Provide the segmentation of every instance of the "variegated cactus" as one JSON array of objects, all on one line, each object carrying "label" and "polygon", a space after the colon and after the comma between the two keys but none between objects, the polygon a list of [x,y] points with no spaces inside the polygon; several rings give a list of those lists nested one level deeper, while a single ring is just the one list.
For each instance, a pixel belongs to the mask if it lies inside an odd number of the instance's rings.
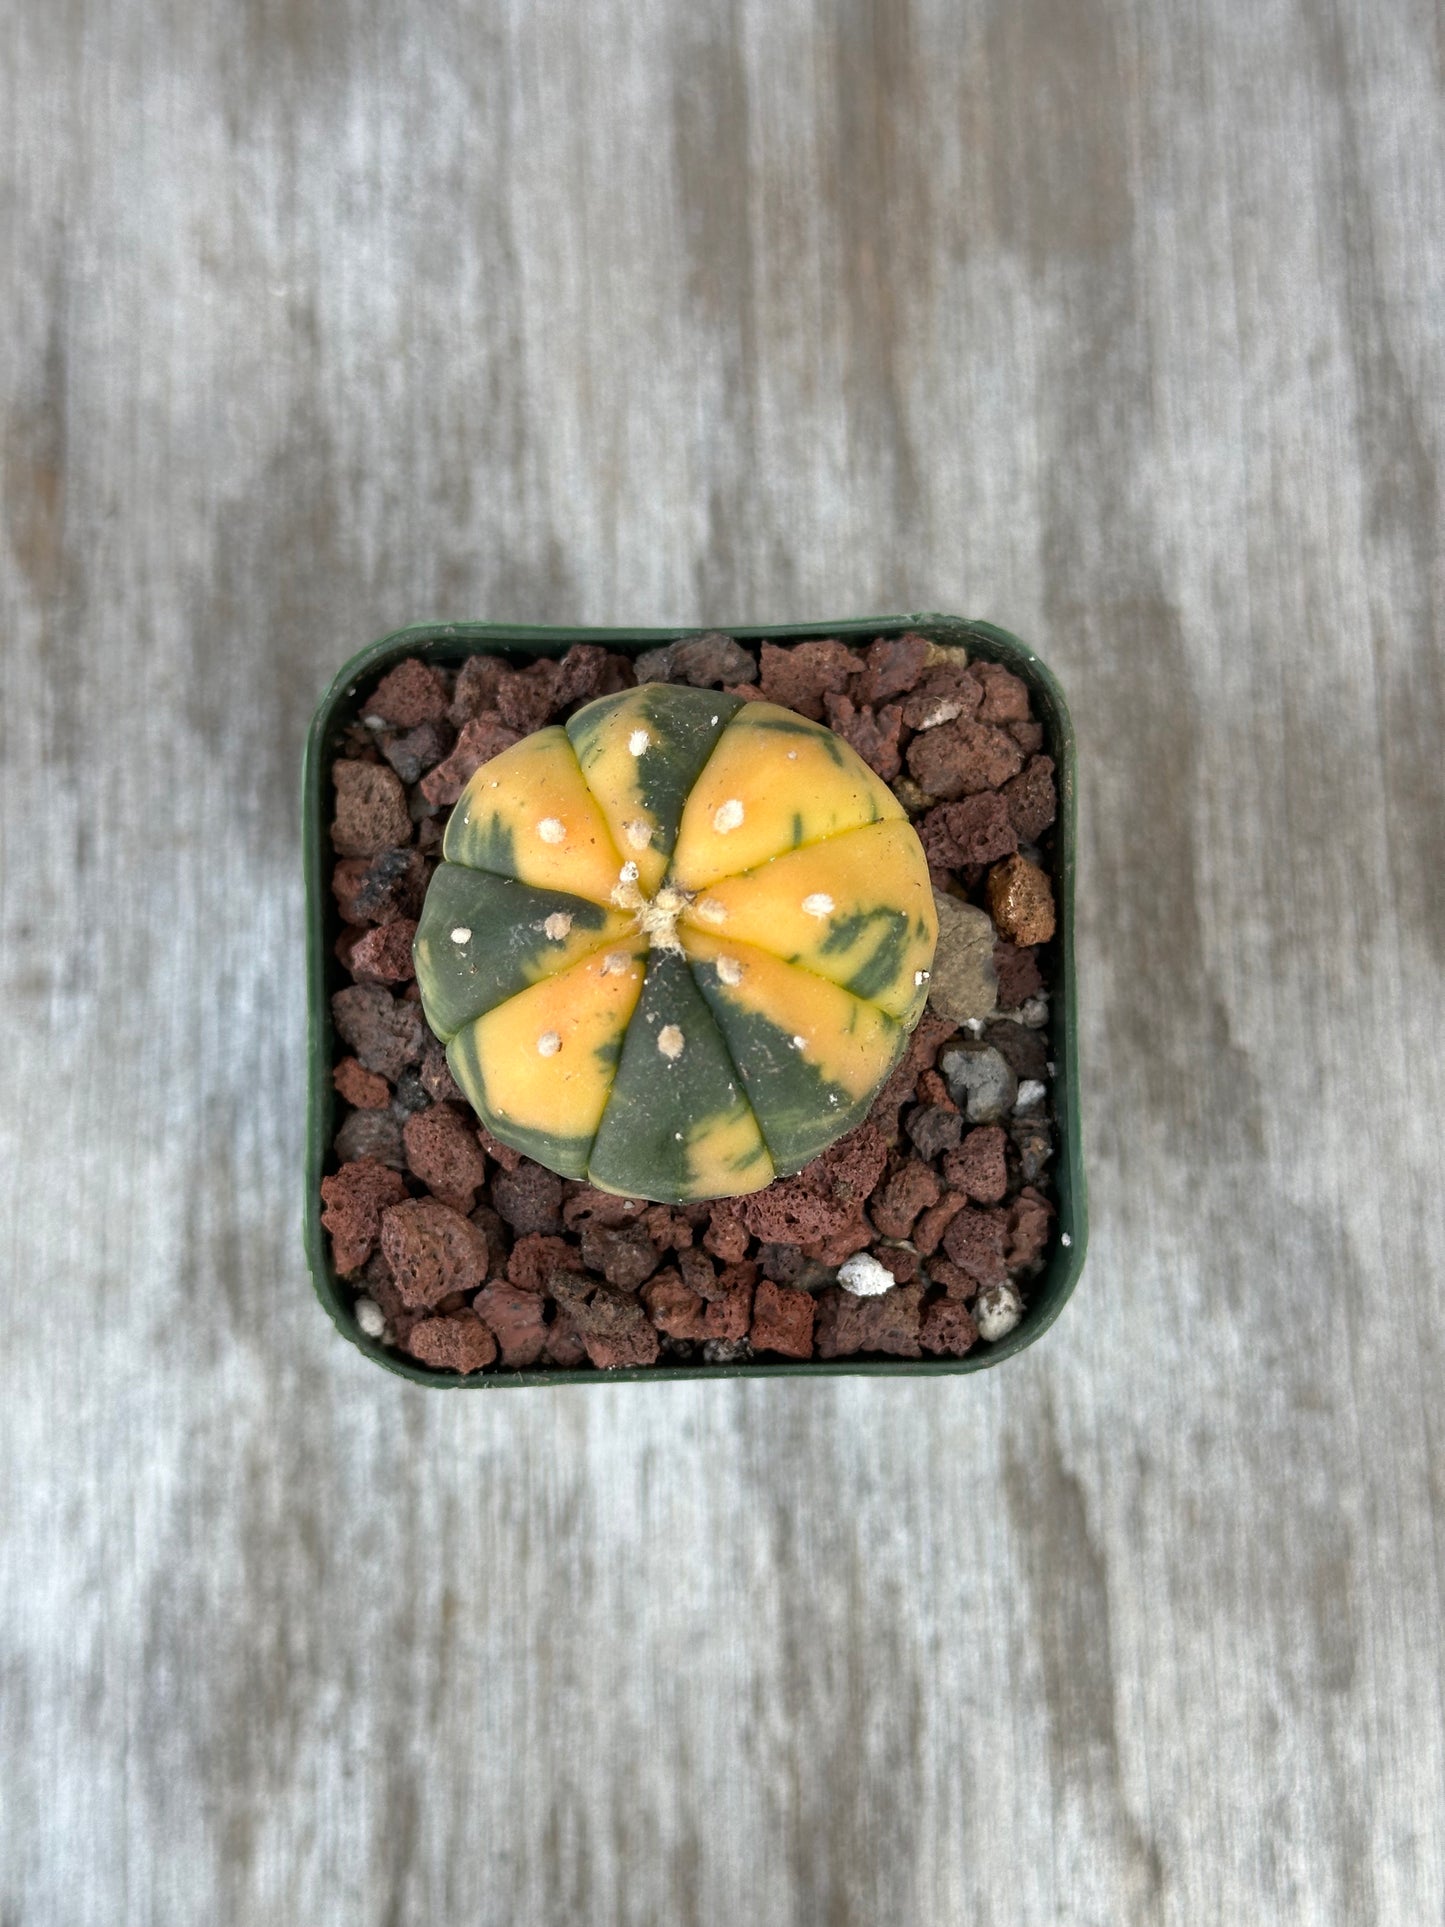
[{"label": "variegated cactus", "polygon": [[587,704],[565,725],[538,730],[479,769],[453,812],[415,941],[417,976],[428,1021],[445,1044],[454,1077],[494,1136],[556,1171],[612,1192],[671,1203],[747,1193],[798,1169],[863,1117],[924,1007],[937,927],[926,862],[918,838],[893,794],[836,735],[788,710],[689,687],[649,684]]}]

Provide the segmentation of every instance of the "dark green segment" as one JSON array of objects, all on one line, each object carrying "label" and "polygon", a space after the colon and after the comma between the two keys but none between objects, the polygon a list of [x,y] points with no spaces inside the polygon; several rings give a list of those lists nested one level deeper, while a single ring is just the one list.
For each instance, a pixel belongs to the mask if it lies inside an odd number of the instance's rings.
[{"label": "dark green segment", "polygon": [[[588,1174],[595,1185],[625,1194],[682,1200],[695,1195],[687,1152],[687,1137],[700,1120],[724,1120],[746,1109],[747,1103],[727,1048],[683,958],[674,952],[652,951],[640,999],[629,1026],[618,1070],[590,1157]],[[658,1035],[668,1025],[676,1026],[683,1038],[682,1054],[671,1060],[658,1048]],[[748,1188],[748,1169],[736,1173],[741,1189]]]},{"label": "dark green segment", "polygon": [[[721,1031],[756,1115],[780,1177],[795,1172],[846,1131],[863,1122],[878,1086],[856,1099],[803,1058],[783,1029],[737,1001],[718,977],[715,963],[694,959],[691,972]],[[897,1039],[889,1070],[896,1064],[906,1042],[906,1031],[896,1025]]]},{"label": "dark green segment", "polygon": [[468,801],[464,798],[449,819],[443,842],[443,855],[448,859],[455,857],[461,846],[464,832],[468,841],[467,855],[470,863],[480,869],[508,878],[516,877],[516,865],[513,829],[493,810],[480,831],[467,819]]},{"label": "dark green segment", "polygon": [[649,684],[637,689],[598,699],[575,713],[565,726],[584,776],[603,751],[602,727],[619,706],[627,705],[636,725],[647,729],[651,741],[636,762],[640,800],[656,825],[652,847],[665,855],[672,854],[685,802],[728,722],[742,705],[742,700],[719,692],[665,684]]},{"label": "dark green segment", "polygon": [[479,1117],[497,1139],[566,1178],[583,1178],[586,1174],[591,1139],[561,1137],[518,1125],[487,1102],[484,1079],[475,1044],[475,1027],[469,1025],[449,1042],[446,1053],[450,1073]]},{"label": "dark green segment", "polygon": [[[872,939],[873,947],[843,987],[864,1001],[875,1001],[881,992],[892,989],[900,980],[910,945],[927,938],[927,926],[919,919],[911,919],[906,912],[886,906],[831,919],[828,935],[818,954],[827,955],[848,951],[861,942]],[[927,999],[925,987],[918,1006]]]},{"label": "dark green segment", "polygon": [[[574,946],[578,931],[603,931],[608,915],[601,906],[568,894],[536,888],[506,877],[445,862],[435,872],[428,889],[415,943],[424,1012],[433,1031],[446,1042],[466,1024],[546,975],[542,966],[549,952],[555,956],[563,946],[547,938],[542,928],[547,918],[561,911],[573,919],[567,942]],[[460,945],[452,940],[452,930],[464,928],[472,934]]]}]

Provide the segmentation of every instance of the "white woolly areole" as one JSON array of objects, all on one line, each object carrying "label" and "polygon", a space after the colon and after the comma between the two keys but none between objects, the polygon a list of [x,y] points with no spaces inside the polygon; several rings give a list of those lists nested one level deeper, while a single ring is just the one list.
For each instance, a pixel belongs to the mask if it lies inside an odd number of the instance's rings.
[{"label": "white woolly areole", "polygon": [[801,905],[803,912],[813,918],[825,919],[833,913],[835,905],[831,896],[824,892],[816,892],[804,898]]},{"label": "white woolly areole", "polygon": [[570,931],[573,920],[571,914],[559,911],[548,916],[543,923],[544,934],[550,941],[562,941]]},{"label": "white woolly areole", "polygon": [[724,801],[713,814],[713,827],[720,834],[726,834],[740,826],[744,820],[744,807],[739,799],[734,798]]},{"label": "white woolly areole", "polygon": [[565,828],[561,821],[553,817],[545,817],[537,823],[537,833],[541,840],[550,845],[560,845],[565,840]]},{"label": "white woolly areole", "polygon": [[600,975],[605,976],[619,974],[627,969],[629,961],[627,954],[622,952],[611,952],[604,958],[600,967]]},{"label": "white woolly areole", "polygon": [[646,820],[638,818],[628,821],[624,826],[624,834],[630,847],[640,850],[648,847],[652,839],[652,826]]},{"label": "white woolly areole", "polygon": [[803,1035],[794,1035],[791,1039],[791,1046],[796,1050],[802,1051],[806,1048],[807,1040]]},{"label": "white woolly areole", "polygon": [[640,757],[650,745],[651,738],[647,730],[643,728],[636,728],[630,734],[628,740],[628,750],[633,757]]},{"label": "white woolly areole", "polygon": [[695,915],[708,924],[719,925],[726,921],[728,913],[725,905],[716,899],[705,898],[695,906]]},{"label": "white woolly areole", "polygon": [[472,934],[471,928],[464,926],[458,926],[451,931],[451,940],[458,945],[463,945],[470,941]]},{"label": "white woolly areole", "polygon": [[385,1330],[385,1317],[379,1305],[371,1299],[363,1296],[356,1299],[354,1309],[358,1326],[367,1337],[378,1340]]},{"label": "white woolly areole", "polygon": [[660,1053],[670,1060],[676,1060],[682,1053],[684,1046],[684,1037],[680,1028],[674,1024],[664,1025],[657,1035],[657,1047]]},{"label": "white woolly areole", "polygon": [[976,1301],[974,1314],[980,1337],[989,1342],[994,1342],[1006,1336],[1016,1328],[1022,1316],[1022,1303],[1016,1290],[1010,1283],[988,1288],[980,1292]]},{"label": "white woolly areole", "polygon": [[867,1252],[859,1252],[848,1258],[838,1269],[838,1282],[843,1289],[858,1297],[869,1297],[881,1295],[894,1287],[896,1281],[893,1274],[878,1260]]},{"label": "white woolly areole", "polygon": [[555,1031],[548,1031],[539,1036],[537,1043],[538,1054],[548,1057],[558,1053],[561,1048],[561,1039],[559,1033]]},{"label": "white woolly areole", "polygon": [[717,975],[722,982],[729,985],[735,985],[741,981],[743,974],[743,966],[735,958],[724,956],[717,959],[716,965]]}]

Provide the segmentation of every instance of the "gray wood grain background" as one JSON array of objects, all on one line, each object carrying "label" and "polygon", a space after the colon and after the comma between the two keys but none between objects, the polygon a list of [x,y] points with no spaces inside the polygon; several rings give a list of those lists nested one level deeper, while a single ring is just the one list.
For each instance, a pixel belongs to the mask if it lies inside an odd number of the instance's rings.
[{"label": "gray wood grain background", "polygon": [[[1441,398],[1445,383],[1445,39],[1430,1],[850,0],[0,0],[0,651],[0,1263],[4,1290],[0,1580],[0,1918],[6,1927],[451,1923],[815,1927],[878,1923],[1428,1923],[1445,1912],[1441,1364],[1442,619]],[[646,623],[805,619],[908,607],[987,615],[1033,639],[1070,692],[1084,756],[1081,991],[1095,1242],[1077,1298],[1043,1346],[972,1381],[670,1386],[442,1398],[387,1380],[337,1341],[310,1297],[298,1236],[303,1060],[297,773],[304,724],[331,670],[366,639],[424,616]]]}]

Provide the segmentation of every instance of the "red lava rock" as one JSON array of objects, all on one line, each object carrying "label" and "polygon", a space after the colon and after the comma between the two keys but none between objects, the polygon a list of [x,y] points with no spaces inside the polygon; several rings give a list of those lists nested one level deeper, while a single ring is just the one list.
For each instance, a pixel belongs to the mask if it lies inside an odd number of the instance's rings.
[{"label": "red lava rock", "polygon": [[764,641],[760,650],[760,680],[763,697],[821,723],[824,717],[823,698],[827,692],[840,692],[860,667],[858,660],[840,641],[830,639],[780,647]]},{"label": "red lava rock", "polygon": [[1041,1256],[1048,1242],[1053,1211],[1041,1194],[1027,1186],[1013,1202],[1008,1212],[1008,1235],[1006,1261],[1010,1271],[1029,1264]]},{"label": "red lava rock", "polygon": [[338,1160],[344,1164],[363,1159],[372,1159],[400,1172],[405,1165],[400,1119],[389,1109],[385,1111],[357,1110],[347,1116],[337,1131],[333,1145]]},{"label": "red lava rock", "polygon": [[348,857],[374,856],[389,847],[409,842],[413,830],[404,788],[394,772],[381,765],[341,759],[331,766],[336,793],[336,814],[330,829],[333,845],[340,855]]},{"label": "red lava rock", "polygon": [[919,1103],[929,1106],[949,1110],[957,1109],[948,1091],[945,1080],[936,1069],[930,1068],[920,1074],[914,1087]]},{"label": "red lava rock", "polygon": [[436,1102],[465,1103],[465,1098],[452,1077],[448,1067],[444,1048],[439,1043],[433,1042],[426,1046],[419,1074],[423,1089]]},{"label": "red lava rock", "polygon": [[971,1130],[960,1148],[948,1154],[943,1161],[944,1178],[950,1190],[962,1193],[978,1203],[995,1204],[1004,1197],[1007,1186],[1006,1153],[1007,1137],[999,1125],[985,1125]]},{"label": "red lava rock", "polygon": [[1034,949],[1001,940],[995,944],[993,954],[998,983],[998,1009],[1018,1009],[1023,1003],[1041,993],[1043,986]]},{"label": "red lava rock", "polygon": [[366,859],[349,858],[338,861],[332,870],[331,889],[343,921],[349,924],[362,925],[366,920],[354,912],[355,899],[363,884],[369,865]]},{"label": "red lava rock", "polygon": [[905,1128],[908,1137],[921,1157],[932,1160],[960,1143],[963,1125],[956,1106],[951,1103],[947,1106],[920,1106],[910,1114]]},{"label": "red lava rock", "polygon": [[612,1229],[589,1220],[581,1228],[581,1251],[583,1260],[590,1271],[600,1272],[610,1285],[626,1290],[634,1290],[659,1267],[659,1254],[642,1223]]},{"label": "red lava rock", "polygon": [[963,1194],[947,1190],[935,1206],[927,1208],[915,1223],[911,1240],[917,1250],[925,1257],[930,1256],[938,1247],[948,1226],[967,1201]]},{"label": "red lava rock", "polygon": [[398,847],[385,850],[369,862],[350,893],[349,906],[343,906],[343,914],[354,923],[383,925],[400,918],[415,918],[419,916],[431,868],[418,850]]},{"label": "red lava rock", "polygon": [[[1018,839],[1028,843],[1035,843],[1055,820],[1057,808],[1055,769],[1052,759],[1044,755],[1034,755],[1020,772],[1003,786],[1001,794]],[[992,861],[992,857],[980,857],[981,861]]]},{"label": "red lava rock", "polygon": [[493,1180],[492,1195],[494,1207],[518,1235],[559,1232],[562,1228],[562,1179],[557,1175],[523,1156],[514,1171],[500,1171]]},{"label": "red lava rock", "polygon": [[486,1175],[486,1159],[473,1130],[462,1113],[441,1102],[408,1117],[402,1129],[408,1168],[437,1198],[463,1214],[471,1213],[476,1201],[476,1194]]},{"label": "red lava rock", "polygon": [[878,638],[868,648],[856,691],[858,703],[875,706],[912,689],[925,670],[930,646],[927,639],[914,632],[908,632],[896,639]]},{"label": "red lava rock", "polygon": [[757,1266],[749,1261],[742,1261],[725,1267],[718,1277],[715,1295],[707,1304],[704,1320],[706,1338],[732,1341],[746,1337],[751,1320],[754,1290],[758,1274]]},{"label": "red lava rock", "polygon": [[575,1245],[560,1237],[542,1234],[526,1234],[518,1238],[508,1259],[506,1273],[508,1282],[523,1290],[538,1293],[547,1292],[553,1273],[565,1271],[581,1274],[584,1269],[580,1253]]},{"label": "red lava rock", "polygon": [[500,1281],[492,1281],[476,1294],[472,1307],[492,1333],[499,1348],[503,1365],[512,1369],[524,1369],[537,1363],[546,1347],[549,1332],[545,1320],[545,1300],[537,1294],[524,1291]]},{"label": "red lava rock", "polygon": [[412,945],[417,926],[411,919],[400,919],[368,929],[351,947],[349,968],[359,982],[393,984],[410,981],[414,976]]},{"label": "red lava rock", "polygon": [[502,657],[488,655],[475,655],[467,659],[458,671],[449,712],[449,720],[459,731],[470,721],[489,711],[495,712],[497,687],[501,676],[509,667]]},{"label": "red lava rock", "polygon": [[398,665],[383,678],[365,705],[364,715],[378,717],[402,729],[440,720],[447,715],[448,699],[445,683],[437,671],[417,658],[408,658]]},{"label": "red lava rock", "polygon": [[833,1286],[824,1291],[818,1299],[816,1334],[818,1356],[826,1359],[863,1352],[878,1352],[906,1357],[920,1357],[919,1337],[923,1287],[911,1283],[869,1298],[860,1298]]},{"label": "red lava rock", "polygon": [[422,775],[445,757],[454,745],[455,738],[450,726],[444,722],[430,721],[399,735],[383,739],[380,744],[382,754],[404,785],[415,785]]},{"label": "red lava rock", "polygon": [[902,726],[902,711],[898,705],[889,705],[876,712],[869,707],[856,707],[848,696],[829,692],[824,697],[828,725],[887,783],[897,776],[901,768],[900,738]]},{"label": "red lava rock", "polygon": [[935,807],[925,818],[918,832],[930,865],[948,869],[970,864],[987,864],[1012,854],[1017,848],[1019,837],[1008,805],[1002,795],[989,791]]},{"label": "red lava rock", "polygon": [[335,1268],[342,1277],[359,1271],[373,1253],[380,1235],[382,1211],[406,1198],[406,1186],[400,1174],[371,1159],[357,1159],[321,1181],[321,1192],[325,1207],[321,1221],[331,1237]]},{"label": "red lava rock", "polygon": [[706,1300],[686,1285],[676,1270],[670,1268],[657,1274],[641,1288],[640,1297],[654,1326],[668,1336],[684,1341],[701,1341],[708,1335],[706,1325]]},{"label": "red lava rock", "polygon": [[1030,720],[1025,722],[1014,722],[1006,725],[1007,729],[1026,757],[1034,756],[1043,748],[1044,732],[1042,725],[1036,721]]},{"label": "red lava rock", "polygon": [[550,658],[538,658],[520,669],[505,669],[498,678],[496,704],[503,722],[524,735],[546,724],[557,703],[563,676],[560,665]]},{"label": "red lava rock", "polygon": [[399,1202],[382,1211],[381,1246],[402,1301],[412,1310],[429,1309],[455,1291],[472,1291],[486,1278],[488,1259],[485,1237],[464,1216],[438,1200],[430,1197]]},{"label": "red lava rock", "polygon": [[903,723],[908,729],[926,732],[958,719],[972,719],[983,698],[980,685],[968,675],[967,667],[940,663],[929,670],[902,703]]},{"label": "red lava rock", "polygon": [[654,1244],[660,1252],[668,1250],[680,1251],[692,1247],[694,1240],[693,1226],[677,1212],[665,1205],[655,1205],[641,1214],[641,1220]]},{"label": "red lava rock", "polygon": [[923,1313],[919,1336],[923,1349],[935,1354],[963,1357],[978,1340],[978,1328],[966,1306],[955,1298],[945,1297],[928,1304]]},{"label": "red lava rock", "polygon": [[977,713],[979,720],[986,723],[1005,724],[1024,722],[1030,718],[1029,694],[1026,684],[1002,665],[980,660],[970,666],[968,673],[979,685],[982,692],[982,701]]},{"label": "red lava rock", "polygon": [[566,1307],[558,1305],[554,1317],[547,1327],[547,1341],[542,1360],[547,1364],[566,1370],[575,1370],[587,1360],[587,1352]]},{"label": "red lava rock", "polygon": [[392,1091],[384,1078],[366,1069],[353,1057],[347,1057],[337,1064],[333,1071],[333,1085],[345,1102],[360,1110],[384,1110],[390,1105]]},{"label": "red lava rock", "polygon": [[652,1365],[659,1354],[659,1337],[637,1297],[606,1283],[596,1290],[589,1302],[571,1304],[568,1309],[593,1365],[603,1370]]},{"label": "red lava rock", "polygon": [[917,1252],[907,1245],[879,1244],[875,1254],[879,1262],[891,1271],[896,1281],[901,1284],[911,1282],[918,1276],[921,1266],[921,1261]]},{"label": "red lava rock", "polygon": [[759,1245],[757,1260],[762,1276],[777,1284],[792,1285],[799,1279],[808,1262],[800,1248],[789,1243],[764,1242]]},{"label": "red lava rock", "polygon": [[831,1267],[839,1266],[849,1257],[871,1245],[875,1235],[872,1225],[860,1206],[853,1206],[853,1215],[844,1223],[822,1237],[808,1242],[803,1247],[805,1255],[816,1262]]},{"label": "red lava rock", "polygon": [[711,1300],[720,1289],[717,1271],[710,1256],[694,1247],[678,1254],[677,1265],[680,1276],[687,1287],[705,1300]]},{"label": "red lava rock", "polygon": [[755,1351],[777,1353],[794,1359],[807,1359],[812,1355],[815,1302],[809,1293],[765,1280],[757,1285],[749,1336]]},{"label": "red lava rock", "polygon": [[601,693],[609,665],[608,653],[598,645],[578,644],[569,649],[559,661],[555,705],[559,710],[590,700]]},{"label": "red lava rock", "polygon": [[982,1040],[1000,1053],[1020,1080],[1029,1079],[1046,1082],[1048,1077],[1046,1044],[1040,1032],[1016,1022],[1000,1021],[986,1025]]},{"label": "red lava rock", "polygon": [[796,1242],[807,1246],[835,1237],[855,1222],[861,1202],[873,1189],[887,1164],[887,1144],[875,1125],[867,1122],[837,1141],[795,1176],[773,1181],[771,1185],[737,1202],[737,1214],[748,1230],[763,1240]]},{"label": "red lava rock", "polygon": [[704,1234],[703,1243],[706,1250],[726,1263],[741,1260],[746,1254],[749,1238],[749,1232],[735,1203],[723,1202],[711,1206],[708,1232]]},{"label": "red lava rock", "polygon": [[1043,871],[1021,855],[1016,854],[991,869],[988,879],[988,902],[990,912],[1001,937],[1022,946],[1033,946],[1048,942],[1055,932],[1055,913],[1051,882]]},{"label": "red lava rock", "polygon": [[1021,751],[1007,733],[993,725],[959,719],[914,737],[906,756],[910,771],[925,791],[935,797],[947,799],[997,788],[1020,770],[1023,760]]},{"label": "red lava rock", "polygon": [[733,638],[720,632],[711,632],[701,636],[685,638],[639,656],[636,662],[637,677],[640,683],[653,680],[683,682],[699,687],[714,687],[726,684],[751,685],[758,680],[758,667],[750,652]]},{"label": "red lava rock", "polygon": [[405,1341],[405,1349],[419,1360],[435,1369],[469,1375],[493,1363],[497,1355],[497,1345],[494,1335],[472,1310],[462,1309],[445,1316],[425,1318],[413,1324]]},{"label": "red lava rock", "polygon": [[478,1139],[487,1155],[505,1171],[516,1172],[522,1160],[522,1153],[496,1139],[487,1128],[479,1123],[477,1127]]},{"label": "red lava rock", "polygon": [[463,724],[456,746],[449,756],[421,779],[420,792],[427,802],[438,808],[454,805],[477,769],[520,739],[523,732],[509,725],[495,712],[485,712]]},{"label": "red lava rock", "polygon": [[1004,1256],[1008,1229],[1008,1212],[996,1208],[982,1209],[967,1206],[953,1218],[944,1235],[943,1244],[948,1257],[979,1285],[987,1286],[1007,1282],[1007,1269]]},{"label": "red lava rock", "polygon": [[926,1164],[910,1159],[899,1167],[888,1179],[880,1194],[870,1201],[870,1211],[876,1230],[884,1237],[901,1239],[907,1238],[920,1212],[938,1202],[942,1189],[938,1175]]},{"label": "red lava rock", "polygon": [[902,1058],[882,1087],[871,1108],[868,1121],[882,1133],[886,1141],[896,1142],[899,1131],[898,1117],[902,1108],[912,1101],[916,1082],[924,1070],[933,1066],[941,1045],[957,1031],[957,1024],[926,1007]]},{"label": "red lava rock", "polygon": [[395,998],[383,986],[355,985],[336,993],[332,999],[333,1018],[337,1031],[364,1067],[395,1083],[407,1067],[421,1060],[428,1034],[420,1009],[414,1004]]}]

